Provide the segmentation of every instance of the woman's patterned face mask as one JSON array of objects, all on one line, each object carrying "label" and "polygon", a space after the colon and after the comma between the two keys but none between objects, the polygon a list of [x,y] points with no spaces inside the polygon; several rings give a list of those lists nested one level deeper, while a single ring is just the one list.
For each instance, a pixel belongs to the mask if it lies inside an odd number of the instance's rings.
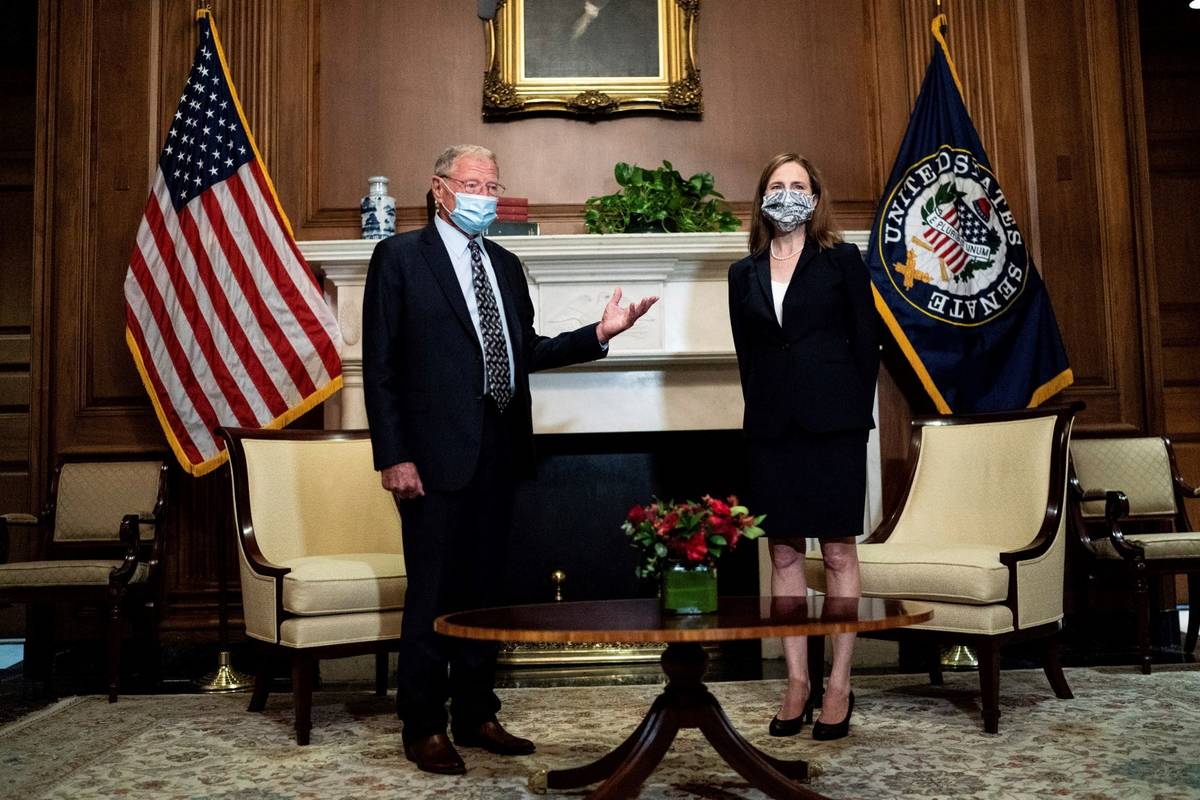
[{"label": "woman's patterned face mask", "polygon": [[764,195],[761,207],[763,215],[770,219],[779,230],[786,233],[793,231],[812,217],[816,203],[814,196],[797,190],[779,189]]}]

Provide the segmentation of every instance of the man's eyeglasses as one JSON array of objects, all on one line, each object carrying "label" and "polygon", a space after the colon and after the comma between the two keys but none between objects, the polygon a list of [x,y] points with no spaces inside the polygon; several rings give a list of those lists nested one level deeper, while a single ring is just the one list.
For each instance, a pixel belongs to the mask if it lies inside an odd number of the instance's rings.
[{"label": "man's eyeglasses", "polygon": [[453,181],[461,185],[464,191],[468,194],[473,194],[478,195],[485,194],[493,196],[501,196],[505,194],[506,188],[504,185],[497,182],[482,182],[473,179],[465,181],[449,176],[438,176],[448,181]]}]

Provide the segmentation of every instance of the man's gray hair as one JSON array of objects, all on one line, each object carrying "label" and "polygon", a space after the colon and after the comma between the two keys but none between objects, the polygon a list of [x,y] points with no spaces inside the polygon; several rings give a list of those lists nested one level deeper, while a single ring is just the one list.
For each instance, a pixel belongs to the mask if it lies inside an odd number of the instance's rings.
[{"label": "man's gray hair", "polygon": [[476,145],[466,144],[461,144],[448,147],[440,155],[435,163],[434,174],[439,176],[448,177],[457,160],[465,156],[474,156],[491,160],[498,167],[498,163],[495,154],[488,148]]}]

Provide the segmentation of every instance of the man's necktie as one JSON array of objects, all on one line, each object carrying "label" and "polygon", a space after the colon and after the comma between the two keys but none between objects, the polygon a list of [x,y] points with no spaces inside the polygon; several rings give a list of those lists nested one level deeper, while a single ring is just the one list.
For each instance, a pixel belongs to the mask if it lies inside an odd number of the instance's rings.
[{"label": "man's necktie", "polygon": [[473,239],[469,243],[472,267],[472,282],[478,308],[480,326],[483,340],[487,385],[487,391],[492,397],[500,411],[504,411],[513,396],[510,387],[510,367],[502,323],[493,290],[482,261],[481,248],[477,240]]}]

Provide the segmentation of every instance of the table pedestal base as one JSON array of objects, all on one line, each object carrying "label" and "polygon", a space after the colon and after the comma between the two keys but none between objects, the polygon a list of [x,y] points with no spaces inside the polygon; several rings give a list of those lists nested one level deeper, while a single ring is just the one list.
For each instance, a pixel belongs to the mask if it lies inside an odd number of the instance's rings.
[{"label": "table pedestal base", "polygon": [[680,728],[698,728],[721,757],[752,785],[772,797],[787,800],[828,800],[796,782],[808,779],[808,764],[801,760],[779,760],[758,750],[735,731],[717,701],[702,682],[708,659],[699,643],[671,643],[662,656],[662,665],[669,682],[636,730],[618,747],[593,763],[574,768],[541,773],[530,780],[534,788],[572,789],[603,781],[587,798],[591,800],[610,800],[632,797],[662,759]]}]

